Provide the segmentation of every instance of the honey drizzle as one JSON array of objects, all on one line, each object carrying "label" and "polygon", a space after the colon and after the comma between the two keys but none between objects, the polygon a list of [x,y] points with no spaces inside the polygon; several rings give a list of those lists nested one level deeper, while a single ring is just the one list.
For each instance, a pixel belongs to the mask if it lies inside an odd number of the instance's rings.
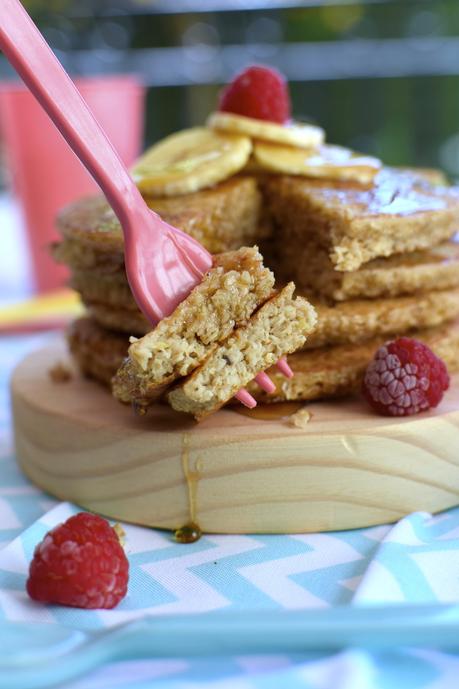
[{"label": "honey drizzle", "polygon": [[258,420],[274,421],[288,418],[304,406],[304,402],[279,402],[281,403],[263,404],[252,409],[248,409],[242,405],[234,408],[235,412],[241,415]]},{"label": "honey drizzle", "polygon": [[200,461],[198,458],[193,469],[190,465],[190,452],[189,447],[190,443],[189,434],[185,433],[182,438],[182,466],[187,485],[189,509],[190,519],[188,523],[176,530],[174,535],[177,542],[184,543],[191,543],[197,541],[201,536],[202,532],[196,520],[197,510],[197,487],[200,476]]}]

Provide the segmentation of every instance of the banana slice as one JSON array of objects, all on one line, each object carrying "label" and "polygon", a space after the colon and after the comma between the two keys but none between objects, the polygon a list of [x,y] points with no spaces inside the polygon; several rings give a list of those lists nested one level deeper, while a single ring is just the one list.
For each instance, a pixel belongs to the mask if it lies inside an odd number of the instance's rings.
[{"label": "banana slice", "polygon": [[224,112],[217,111],[211,114],[207,121],[207,126],[215,130],[243,134],[256,139],[305,148],[314,148],[322,144],[325,136],[324,130],[319,127],[294,122],[284,125],[274,123]]},{"label": "banana slice", "polygon": [[230,177],[244,167],[250,155],[252,148],[251,140],[246,136],[217,132],[204,128],[192,128],[173,134],[159,142],[149,149],[144,154],[134,165],[131,172],[138,187],[142,193],[152,196],[173,196],[191,193],[211,186]]},{"label": "banana slice", "polygon": [[375,158],[357,153],[343,147],[331,145],[324,145],[317,149],[309,151],[291,147],[271,144],[259,141],[254,143],[253,159],[259,166],[268,171],[310,177],[354,181],[364,184],[370,184],[382,166],[381,161]]}]

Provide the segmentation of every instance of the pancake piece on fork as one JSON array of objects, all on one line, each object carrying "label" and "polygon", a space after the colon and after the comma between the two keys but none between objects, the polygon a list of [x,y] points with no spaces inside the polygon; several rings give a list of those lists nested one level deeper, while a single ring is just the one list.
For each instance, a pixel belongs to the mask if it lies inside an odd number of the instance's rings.
[{"label": "pancake piece on fork", "polygon": [[257,248],[253,247],[217,255],[214,259],[214,266],[203,279],[179,305],[171,315],[160,321],[156,327],[139,340],[132,338],[126,361],[122,365],[113,380],[113,394],[121,401],[134,403],[138,408],[146,407],[161,396],[165,388],[178,378],[189,374],[238,326],[244,325],[256,308],[265,302],[273,293],[274,277],[271,271],[263,266],[263,260]]},{"label": "pancake piece on fork", "polygon": [[238,328],[210,354],[208,358],[187,378],[181,382],[167,394],[168,403],[176,410],[192,414],[198,421],[219,409],[259,373],[275,363],[279,358],[300,348],[316,324],[316,312],[308,301],[301,297],[293,298],[295,284],[291,283],[257,310],[245,326]]}]

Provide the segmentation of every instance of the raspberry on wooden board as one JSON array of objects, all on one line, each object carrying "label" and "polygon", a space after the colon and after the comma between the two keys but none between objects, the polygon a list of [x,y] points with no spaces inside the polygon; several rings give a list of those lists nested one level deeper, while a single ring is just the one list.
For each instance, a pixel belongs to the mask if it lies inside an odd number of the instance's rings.
[{"label": "raspberry on wooden board", "polygon": [[403,416],[415,414],[436,407],[442,399],[444,392],[449,386],[450,378],[445,364],[427,345],[413,338],[401,337],[382,346],[378,349],[373,360],[367,368],[363,383],[363,392],[367,400],[374,410],[383,415],[396,416]]}]

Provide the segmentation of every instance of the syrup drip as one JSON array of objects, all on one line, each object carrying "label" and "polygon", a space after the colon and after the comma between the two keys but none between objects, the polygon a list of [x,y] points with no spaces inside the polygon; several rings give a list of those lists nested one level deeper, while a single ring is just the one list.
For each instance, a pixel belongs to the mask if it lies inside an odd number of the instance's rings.
[{"label": "syrup drip", "polygon": [[197,507],[196,502],[196,495],[197,487],[200,476],[199,458],[192,469],[190,465],[189,440],[189,435],[184,433],[182,441],[182,465],[185,478],[187,483],[190,521],[186,524],[175,531],[174,536],[176,541],[180,543],[192,543],[198,540],[202,534],[201,530],[196,520]]},{"label": "syrup drip", "polygon": [[252,409],[250,409],[242,406],[234,408],[234,411],[239,414],[258,420],[274,421],[287,418],[296,412],[304,406],[304,402],[283,402],[279,403],[260,405]]},{"label": "syrup drip", "polygon": [[191,522],[177,529],[174,533],[174,538],[177,543],[184,544],[188,544],[193,543],[197,541],[201,538],[202,534],[201,530],[199,526],[193,522]]}]

